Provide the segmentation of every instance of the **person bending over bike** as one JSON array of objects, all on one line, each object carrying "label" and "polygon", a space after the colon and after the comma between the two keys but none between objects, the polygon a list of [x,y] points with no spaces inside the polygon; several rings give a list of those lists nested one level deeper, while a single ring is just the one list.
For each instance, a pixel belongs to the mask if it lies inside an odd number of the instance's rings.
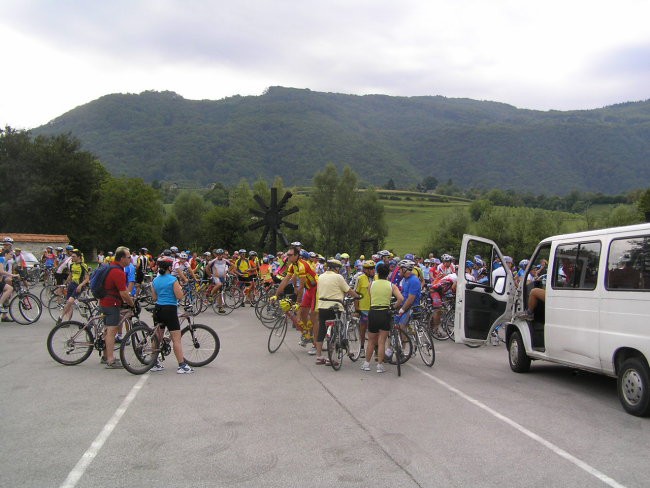
[{"label": "person bending over bike", "polygon": [[[185,361],[182,347],[180,325],[177,312],[178,300],[183,298],[183,292],[180,284],[177,278],[169,272],[173,264],[173,259],[165,257],[158,260],[158,276],[152,281],[152,296],[155,301],[155,307],[153,316],[154,322],[162,324],[159,330],[160,335],[159,339],[161,343],[165,327],[169,330],[173,346],[174,354],[178,362],[177,374],[184,374],[193,373],[194,371]],[[158,360],[151,370],[155,372],[161,371],[165,368]]]}]

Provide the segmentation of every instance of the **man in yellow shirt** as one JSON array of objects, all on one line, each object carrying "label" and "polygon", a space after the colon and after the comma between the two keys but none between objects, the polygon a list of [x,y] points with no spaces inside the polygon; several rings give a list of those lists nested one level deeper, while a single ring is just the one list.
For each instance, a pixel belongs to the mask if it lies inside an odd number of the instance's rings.
[{"label": "man in yellow shirt", "polygon": [[362,273],[356,281],[355,290],[362,298],[356,302],[356,310],[359,315],[359,328],[360,332],[361,356],[365,355],[365,347],[366,334],[368,323],[368,315],[370,308],[371,301],[370,292],[370,287],[374,277],[375,271],[375,263],[371,260],[367,260],[362,263]]}]

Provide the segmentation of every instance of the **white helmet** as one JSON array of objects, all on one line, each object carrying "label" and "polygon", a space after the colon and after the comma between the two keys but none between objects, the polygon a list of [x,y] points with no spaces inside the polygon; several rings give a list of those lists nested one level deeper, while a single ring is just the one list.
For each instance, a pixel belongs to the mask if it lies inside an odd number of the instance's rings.
[{"label": "white helmet", "polygon": [[182,259],[188,259],[188,255],[184,252],[182,252],[179,254],[179,258]]},{"label": "white helmet", "polygon": [[6,237],[2,240],[6,243],[12,243],[14,242],[13,238],[9,237]]}]

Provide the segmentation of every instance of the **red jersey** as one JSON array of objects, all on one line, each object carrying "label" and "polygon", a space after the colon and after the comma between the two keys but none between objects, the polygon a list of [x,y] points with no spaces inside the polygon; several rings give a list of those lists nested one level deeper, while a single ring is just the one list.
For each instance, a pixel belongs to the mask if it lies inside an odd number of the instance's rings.
[{"label": "red jersey", "polygon": [[126,291],[127,285],[126,275],[122,267],[112,267],[106,277],[104,285],[106,292],[106,296],[99,301],[100,306],[107,307],[121,306],[123,302],[119,292],[122,291]]}]

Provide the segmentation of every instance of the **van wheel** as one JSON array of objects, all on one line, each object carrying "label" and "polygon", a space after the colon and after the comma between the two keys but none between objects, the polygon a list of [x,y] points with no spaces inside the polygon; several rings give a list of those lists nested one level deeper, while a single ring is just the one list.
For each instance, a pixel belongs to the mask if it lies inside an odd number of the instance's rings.
[{"label": "van wheel", "polygon": [[511,336],[508,343],[509,362],[511,370],[518,373],[528,372],[530,368],[531,360],[526,354],[524,345],[519,331],[515,331]]},{"label": "van wheel", "polygon": [[648,367],[645,361],[639,358],[629,358],[623,362],[619,370],[617,382],[617,388],[619,399],[624,409],[629,413],[636,416],[648,416],[650,413],[650,385]]}]

